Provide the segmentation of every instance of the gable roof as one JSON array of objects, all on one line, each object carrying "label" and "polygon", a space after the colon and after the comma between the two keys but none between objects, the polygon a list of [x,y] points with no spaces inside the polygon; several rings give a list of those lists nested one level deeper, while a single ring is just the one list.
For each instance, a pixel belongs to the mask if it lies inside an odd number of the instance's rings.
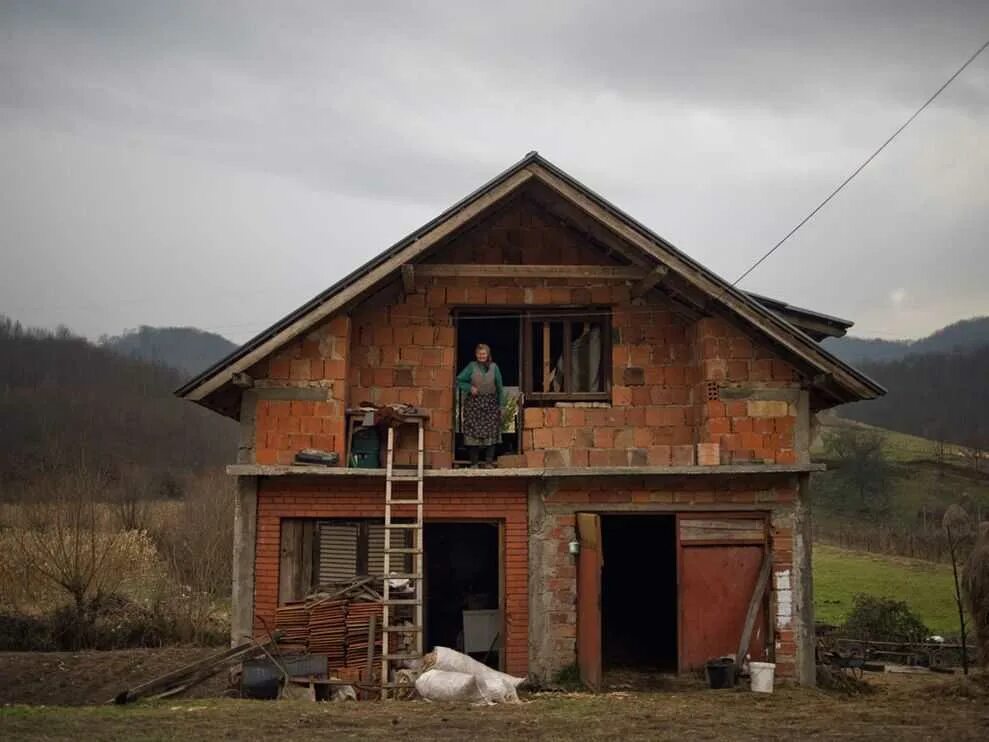
[{"label": "gable roof", "polygon": [[[621,210],[533,151],[503,172],[288,315],[183,385],[175,394],[213,408],[207,397],[230,384],[234,375],[243,372],[371,288],[392,276],[397,270],[531,181],[547,187],[589,218],[707,297],[708,302],[724,307],[818,372],[819,386],[838,402],[873,398],[886,393],[882,386],[819,346],[815,340],[786,318],[789,305],[739,290]],[[847,328],[852,323],[803,310],[796,311],[828,319]]]}]

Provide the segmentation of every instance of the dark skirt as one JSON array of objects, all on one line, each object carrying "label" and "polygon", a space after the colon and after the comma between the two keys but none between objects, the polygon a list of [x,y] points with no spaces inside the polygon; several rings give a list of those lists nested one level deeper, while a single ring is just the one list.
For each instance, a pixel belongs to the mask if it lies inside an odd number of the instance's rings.
[{"label": "dark skirt", "polygon": [[486,446],[495,445],[501,442],[502,414],[497,394],[485,394],[471,395],[467,394],[463,400],[463,409],[462,430],[464,434],[466,446]]}]

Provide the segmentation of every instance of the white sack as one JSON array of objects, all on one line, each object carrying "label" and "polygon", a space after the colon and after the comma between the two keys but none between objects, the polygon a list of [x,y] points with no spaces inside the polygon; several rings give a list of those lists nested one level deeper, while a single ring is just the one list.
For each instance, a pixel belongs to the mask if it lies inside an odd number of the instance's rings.
[{"label": "white sack", "polygon": [[484,701],[475,677],[469,674],[435,669],[430,669],[420,675],[415,682],[415,689],[424,700],[440,702],[447,701],[457,701],[475,703]]},{"label": "white sack", "polygon": [[494,670],[466,655],[445,647],[436,647],[434,650],[435,662],[432,669],[472,675],[476,680],[478,688],[484,700],[490,703],[518,703],[517,687],[526,679],[516,677]]}]

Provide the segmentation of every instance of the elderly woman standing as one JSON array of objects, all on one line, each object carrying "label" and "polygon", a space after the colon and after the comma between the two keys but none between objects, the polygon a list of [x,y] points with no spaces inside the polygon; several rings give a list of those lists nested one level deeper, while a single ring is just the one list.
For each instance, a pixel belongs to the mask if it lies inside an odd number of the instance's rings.
[{"label": "elderly woman standing", "polygon": [[494,467],[496,447],[501,441],[503,392],[503,385],[499,368],[493,361],[489,346],[481,343],[475,347],[475,360],[468,364],[457,376],[457,382],[462,398],[462,431],[469,449],[471,466],[478,467],[481,448],[485,453],[484,468]]}]

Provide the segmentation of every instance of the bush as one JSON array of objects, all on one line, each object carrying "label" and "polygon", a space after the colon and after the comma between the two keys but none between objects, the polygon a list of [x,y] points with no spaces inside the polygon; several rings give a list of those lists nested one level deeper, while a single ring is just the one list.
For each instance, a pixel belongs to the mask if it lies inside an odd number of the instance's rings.
[{"label": "bush", "polygon": [[7,613],[0,613],[0,651],[49,651],[57,649],[54,639],[50,621],[46,618]]},{"label": "bush", "polygon": [[81,607],[66,605],[56,610],[52,616],[52,630],[56,644],[60,649],[71,650],[79,648],[105,650],[139,647],[155,647],[163,645],[168,639],[163,627],[155,614],[118,593],[95,597],[84,602]]},{"label": "bush", "polygon": [[905,602],[862,594],[858,594],[853,599],[853,608],[841,630],[844,636],[867,641],[922,642],[931,634],[930,630]]}]

